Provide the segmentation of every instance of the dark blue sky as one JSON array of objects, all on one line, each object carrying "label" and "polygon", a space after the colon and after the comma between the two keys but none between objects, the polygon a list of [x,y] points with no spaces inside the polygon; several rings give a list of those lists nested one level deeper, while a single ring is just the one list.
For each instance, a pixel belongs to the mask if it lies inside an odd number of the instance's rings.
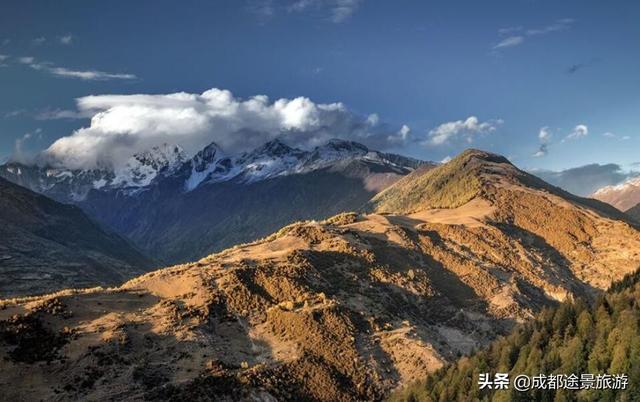
[{"label": "dark blue sky", "polygon": [[[47,148],[53,141],[89,124],[87,119],[51,119],[55,112],[76,110],[75,99],[89,95],[116,94],[164,94],[181,91],[199,94],[211,88],[227,89],[242,100],[262,93],[271,99],[307,97],[316,103],[342,102],[349,111],[364,118],[376,112],[383,128],[395,133],[404,124],[411,128],[411,140],[393,145],[395,151],[437,161],[472,145],[510,156],[520,167],[561,169],[593,162],[613,162],[629,167],[640,158],[640,1],[399,1],[345,0],[259,1],[41,1],[4,1],[0,7],[0,128],[0,160],[14,152],[17,139],[23,150],[35,151]],[[550,136],[539,138],[542,127]]]}]

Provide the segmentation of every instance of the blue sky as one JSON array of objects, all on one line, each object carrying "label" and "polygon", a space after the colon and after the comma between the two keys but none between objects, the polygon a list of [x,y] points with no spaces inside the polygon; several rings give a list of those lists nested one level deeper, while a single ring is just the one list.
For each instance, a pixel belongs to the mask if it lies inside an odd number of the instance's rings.
[{"label": "blue sky", "polygon": [[[232,92],[236,103],[265,94],[270,114],[277,99],[308,98],[314,105],[343,103],[338,117],[320,107],[320,125],[338,136],[350,137],[344,131],[356,126],[355,139],[370,127],[375,136],[362,142],[424,159],[441,160],[471,146],[505,154],[523,168],[565,169],[590,163],[616,163],[627,169],[640,160],[640,16],[640,1],[417,1],[323,0],[268,1],[262,0],[202,2],[137,1],[89,2],[74,1],[7,1],[0,8],[0,160],[16,152],[35,153],[84,126],[83,136],[104,135],[105,127],[93,127],[88,118],[98,110],[112,112],[124,103],[131,108],[131,98],[98,98],[98,108],[79,110],[75,99],[95,95],[150,94],[146,101],[158,103],[162,95],[181,91],[198,95],[214,87]],[[291,126],[267,119],[259,121],[273,131]],[[155,114],[145,117],[148,127],[154,127]],[[263,126],[252,123],[241,130],[258,130]],[[316,127],[306,133],[312,137],[318,132]],[[408,134],[399,139],[404,124]]]}]

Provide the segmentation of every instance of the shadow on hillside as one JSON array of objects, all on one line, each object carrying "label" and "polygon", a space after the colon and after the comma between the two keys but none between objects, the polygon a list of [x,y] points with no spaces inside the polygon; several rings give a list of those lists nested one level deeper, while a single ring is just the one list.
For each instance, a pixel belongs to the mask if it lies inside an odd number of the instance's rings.
[{"label": "shadow on hillside", "polygon": [[578,295],[585,295],[593,297],[602,291],[579,279],[570,269],[571,264],[569,260],[565,257],[542,237],[526,229],[513,225],[498,223],[494,222],[493,225],[510,237],[515,239],[524,245],[536,251],[547,258],[551,263],[544,263],[545,274],[549,276],[546,282],[564,287],[568,285],[568,290]]}]

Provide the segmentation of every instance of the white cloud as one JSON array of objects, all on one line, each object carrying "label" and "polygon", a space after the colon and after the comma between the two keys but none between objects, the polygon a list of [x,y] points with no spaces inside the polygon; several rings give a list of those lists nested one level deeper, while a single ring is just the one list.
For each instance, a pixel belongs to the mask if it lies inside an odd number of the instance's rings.
[{"label": "white cloud", "polygon": [[531,156],[536,157],[543,157],[547,155],[548,153],[548,144],[544,143],[541,143],[537,151]]},{"label": "white cloud", "polygon": [[26,142],[32,139],[36,134],[40,137],[42,130],[41,128],[38,128],[32,132],[27,132],[21,137],[15,140],[14,149],[13,154],[11,160],[22,163],[31,163],[35,155],[24,148]]},{"label": "white cloud", "polygon": [[62,77],[78,78],[84,80],[106,80],[117,79],[128,80],[138,78],[132,74],[116,74],[93,70],[72,70],[67,68],[61,67],[53,67],[48,69],[51,74]]},{"label": "white cloud", "polygon": [[[162,95],[107,95],[89,96],[77,99],[77,113],[81,115],[92,115],[90,125],[77,130],[70,135],[59,139],[43,152],[43,162],[74,168],[92,168],[102,166],[121,166],[132,154],[162,143],[179,144],[191,155],[213,141],[229,152],[237,152],[254,148],[274,138],[281,138],[291,145],[308,148],[321,144],[332,138],[341,138],[362,142],[376,149],[382,149],[397,145],[389,138],[389,133],[384,124],[372,127],[364,116],[357,115],[350,111],[341,103],[319,104],[303,97],[271,101],[264,94],[245,99],[236,98],[228,90],[212,89],[201,94],[177,93]],[[400,137],[408,135],[408,127],[399,130]]]},{"label": "white cloud", "polygon": [[570,18],[567,18],[558,20],[554,23],[543,27],[534,29],[530,29],[526,31],[527,35],[531,36],[538,35],[543,35],[548,34],[554,32],[565,30],[570,28],[575,21]]},{"label": "white cloud", "polygon": [[625,141],[631,139],[631,137],[627,135],[623,136],[619,136],[614,133],[610,132],[606,132],[602,134],[603,137],[612,139],[616,139],[620,141]]},{"label": "white cloud", "polygon": [[429,139],[427,143],[434,145],[441,145],[457,138],[464,138],[466,142],[471,143],[475,135],[492,132],[496,130],[498,126],[504,122],[501,119],[479,122],[478,118],[474,116],[470,116],[465,120],[461,120],[444,123],[433,129],[428,133]]},{"label": "white cloud", "polygon": [[410,138],[411,134],[411,130],[409,126],[405,124],[394,134],[388,136],[387,139],[391,144],[403,144],[407,142]]},{"label": "white cloud", "polygon": [[522,36],[511,36],[504,39],[497,44],[492,48],[497,49],[516,46],[524,42],[524,37]]},{"label": "white cloud", "polygon": [[46,38],[42,36],[41,37],[35,38],[32,40],[32,44],[36,46],[38,46],[43,44],[46,42]]},{"label": "white cloud", "polygon": [[549,127],[545,127],[542,127],[539,131],[538,137],[541,142],[545,143],[549,142],[552,136],[552,134],[549,129]]},{"label": "white cloud", "polygon": [[296,0],[286,8],[290,12],[303,12],[310,8],[327,9],[330,15],[329,19],[335,23],[340,23],[349,19],[356,11],[360,5],[361,0]]},{"label": "white cloud", "polygon": [[64,45],[68,45],[72,44],[73,40],[73,35],[69,34],[68,34],[58,38],[60,43]]},{"label": "white cloud", "polygon": [[370,114],[367,118],[367,122],[372,126],[376,126],[379,122],[380,119],[378,114],[374,113],[372,114]]},{"label": "white cloud", "polygon": [[530,29],[525,29],[521,26],[504,28],[498,30],[498,35],[512,35],[502,40],[497,44],[493,46],[493,50],[497,50],[503,48],[513,47],[521,44],[525,41],[525,37],[529,37],[546,35],[555,32],[570,29],[575,20],[568,18],[558,20],[552,24],[543,27]]},{"label": "white cloud", "polygon": [[57,77],[72,78],[76,78],[84,80],[101,81],[116,79],[127,80],[136,79],[137,77],[133,74],[110,73],[94,70],[75,70],[64,67],[57,67],[47,62],[37,62],[34,57],[21,57],[18,59],[19,63],[27,65],[33,69],[40,71],[45,71]]},{"label": "white cloud", "polygon": [[35,118],[38,120],[46,120],[69,119],[77,119],[88,118],[92,117],[92,114],[85,111],[83,112],[74,110],[54,109],[45,109],[35,114]]},{"label": "white cloud", "polygon": [[566,138],[566,140],[571,140],[583,138],[587,136],[588,134],[588,127],[584,124],[577,124],[571,132]]},{"label": "white cloud", "polygon": [[538,135],[538,140],[539,138],[540,144],[538,150],[531,156],[535,157],[542,157],[548,155],[548,148],[550,140],[551,140],[552,134],[549,127],[544,127],[540,128]]},{"label": "white cloud", "polygon": [[263,23],[270,19],[275,15],[275,8],[273,0],[252,0],[248,2],[247,7],[248,11],[252,13],[258,17]]},{"label": "white cloud", "polygon": [[519,32],[523,30],[523,27],[519,26],[515,26],[511,27],[508,27],[499,29],[498,32],[501,35],[505,35],[512,34],[516,32]]}]

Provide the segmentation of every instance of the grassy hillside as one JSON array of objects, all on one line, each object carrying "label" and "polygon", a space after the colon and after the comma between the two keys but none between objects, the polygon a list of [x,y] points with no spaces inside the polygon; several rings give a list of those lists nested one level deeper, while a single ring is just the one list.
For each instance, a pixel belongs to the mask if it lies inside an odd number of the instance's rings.
[{"label": "grassy hillside", "polygon": [[429,208],[455,208],[466,203],[478,195],[482,188],[482,184],[478,172],[482,165],[478,161],[478,157],[486,160],[509,163],[505,158],[480,151],[470,149],[462,153],[449,162],[436,168],[427,170],[419,169],[399,181],[394,185],[374,197],[367,208],[380,213],[389,213],[406,214]]},{"label": "grassy hillside", "polygon": [[76,207],[59,203],[4,180],[0,178],[0,296],[29,294],[56,290],[66,287],[75,287],[117,284],[131,277],[145,272],[154,264],[134,248],[124,239],[101,228]]},{"label": "grassy hillside", "polygon": [[[422,381],[393,396],[391,401],[530,401],[640,401],[640,270],[612,286],[609,292],[591,306],[580,300],[565,303],[556,308],[545,310],[536,321],[518,327],[509,335],[493,343],[489,348],[441,369]],[[602,374],[628,374],[629,384],[626,390],[540,390],[525,392],[510,390],[479,390],[478,381],[479,373],[510,373],[511,379],[520,374],[534,375],[543,374]]]}]

